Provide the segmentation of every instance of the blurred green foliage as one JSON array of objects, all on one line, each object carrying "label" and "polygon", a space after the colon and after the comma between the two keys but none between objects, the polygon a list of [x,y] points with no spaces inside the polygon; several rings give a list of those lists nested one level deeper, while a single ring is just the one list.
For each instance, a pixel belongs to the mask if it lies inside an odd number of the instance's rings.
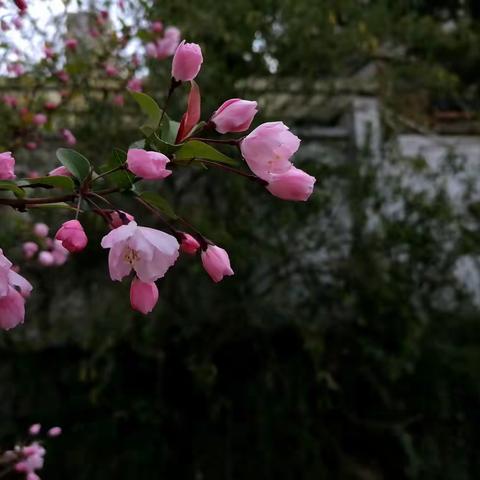
[{"label": "blurred green foliage", "polygon": [[[445,159],[440,170],[432,170],[425,161],[391,155],[380,165],[368,154],[343,143],[318,145],[305,141],[299,164],[319,179],[316,191],[309,204],[288,204],[270,196],[257,186],[213,171],[178,171],[161,188],[178,211],[230,252],[235,276],[213,286],[197,259],[183,258],[159,285],[161,301],[155,312],[146,319],[130,311],[127,284],[113,284],[107,277],[106,255],[97,247],[102,234],[97,218],[86,220],[91,246],[62,269],[27,272],[36,287],[25,326],[1,335],[2,424],[0,431],[5,446],[33,421],[64,426],[64,437],[50,446],[43,478],[102,479],[108,478],[251,479],[477,479],[480,469],[476,447],[479,443],[479,305],[455,274],[459,260],[469,255],[478,263],[478,206],[465,178],[461,158]],[[410,116],[428,122],[429,110],[436,100],[471,102],[477,93],[478,8],[474,2],[281,0],[155,2],[150,15],[183,28],[189,40],[201,42],[205,50],[205,63],[200,79],[206,113],[226,99],[243,93],[236,80],[268,76],[272,90],[281,79],[303,78],[307,89],[313,79],[349,75],[389,46],[388,53],[402,46],[402,59],[386,59],[379,96],[404,115],[406,106],[415,105]],[[79,150],[93,158],[97,152],[128,145],[107,111],[102,118],[93,108],[78,126]],[[460,209],[451,203],[443,176],[463,178],[465,190]],[[150,78],[149,92],[160,98],[168,68],[160,63]],[[1,247],[13,254],[23,231],[15,237],[5,234],[17,225],[2,224]],[[404,181],[414,177],[433,188],[418,191]],[[445,31],[441,25],[452,19],[460,25],[454,34]],[[276,73],[270,72],[265,53],[279,61]],[[254,40],[264,39],[260,52],[251,51]],[[155,226],[155,219],[147,218],[142,223]],[[132,205],[128,210],[145,219]],[[103,120],[110,130],[97,127]]]}]

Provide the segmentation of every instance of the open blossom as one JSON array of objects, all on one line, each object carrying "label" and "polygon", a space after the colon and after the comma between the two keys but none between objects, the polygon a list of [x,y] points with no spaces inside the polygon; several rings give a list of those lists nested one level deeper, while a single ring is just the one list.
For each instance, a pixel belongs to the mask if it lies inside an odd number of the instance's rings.
[{"label": "open blossom", "polygon": [[67,249],[69,252],[73,253],[82,251],[86,246],[88,242],[87,236],[81,224],[78,220],[72,220],[65,222],[57,232],[54,239],[61,241],[63,247]]},{"label": "open blossom", "polygon": [[183,233],[183,235],[180,246],[182,252],[193,255],[194,254],[195,254],[200,247],[200,243],[191,235],[187,233]]},{"label": "open blossom", "polygon": [[290,159],[298,149],[300,144],[300,139],[291,132],[286,125],[281,122],[270,122],[260,125],[244,138],[240,145],[242,154],[251,170],[259,177],[269,182],[270,174],[278,174],[285,173],[292,165]]},{"label": "open blossom", "polygon": [[10,151],[6,152],[0,153],[0,180],[7,180],[14,179],[15,177],[14,169],[15,165],[15,160]]},{"label": "open blossom", "polygon": [[34,472],[43,468],[44,462],[44,458],[46,451],[41,445],[36,442],[31,444],[21,448],[20,453],[23,457],[20,461],[16,463],[15,468],[16,472],[28,474],[26,475],[27,480],[34,480],[39,478]]},{"label": "open blossom", "polygon": [[41,238],[44,238],[48,236],[49,230],[49,226],[44,223],[36,223],[33,228],[33,231],[35,235]]},{"label": "open blossom", "polygon": [[23,277],[14,271],[12,263],[3,255],[3,251],[0,248],[0,328],[8,330],[16,326],[24,321],[25,311],[25,298],[28,297],[32,289],[31,284]]},{"label": "open blossom", "polygon": [[257,112],[257,101],[249,101],[235,98],[226,101],[215,111],[210,120],[215,124],[215,128],[218,132],[223,134],[231,132],[241,132],[247,130],[250,126],[253,119]]},{"label": "open blossom", "polygon": [[48,175],[51,176],[67,176],[71,177],[72,175],[70,171],[64,166],[60,166],[50,171]]},{"label": "open blossom", "polygon": [[130,291],[130,301],[133,309],[140,312],[145,315],[151,312],[157,303],[159,295],[157,285],[153,282],[143,282],[135,277],[132,281]]},{"label": "open blossom", "polygon": [[228,276],[235,275],[231,267],[229,257],[225,250],[215,245],[209,245],[207,249],[201,253],[201,258],[203,266],[213,281],[216,283],[220,282],[224,276]]},{"label": "open blossom", "polygon": [[199,45],[194,43],[186,43],[182,41],[177,48],[172,63],[172,77],[178,81],[191,81],[198,75],[203,61],[202,51]]},{"label": "open blossom", "polygon": [[287,172],[280,174],[272,174],[269,183],[266,187],[267,190],[275,196],[285,200],[302,201],[307,201],[313,191],[313,189],[316,179],[302,170],[292,166]]},{"label": "open blossom", "polygon": [[129,149],[127,155],[127,165],[129,170],[137,176],[146,179],[154,180],[157,179],[162,179],[168,177],[172,172],[166,169],[166,165],[170,160],[164,154],[153,151],[148,151],[141,149]]},{"label": "open blossom", "polygon": [[173,236],[161,231],[146,227],[140,227],[133,221],[125,225],[121,226],[113,230],[102,239],[101,246],[109,249],[109,272],[112,280],[120,281],[130,273],[132,269],[136,272],[138,278],[143,282],[149,283],[163,277],[167,271],[177,260],[179,253],[179,243]]}]

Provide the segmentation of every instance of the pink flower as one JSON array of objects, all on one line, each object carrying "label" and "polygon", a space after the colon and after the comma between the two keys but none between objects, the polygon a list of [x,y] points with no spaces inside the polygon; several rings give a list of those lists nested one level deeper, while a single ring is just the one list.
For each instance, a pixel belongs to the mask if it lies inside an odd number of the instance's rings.
[{"label": "pink flower", "polygon": [[108,75],[106,76],[112,77],[117,76],[119,72],[117,68],[113,65],[109,64],[106,64],[104,68],[105,72]]},{"label": "pink flower", "polygon": [[251,170],[259,177],[268,181],[271,174],[276,174],[285,173],[292,165],[290,159],[294,153],[298,150],[300,143],[299,138],[290,132],[287,126],[280,122],[269,122],[261,125],[248,134],[241,143],[241,152]]},{"label": "pink flower", "polygon": [[52,170],[47,174],[50,176],[66,176],[71,177],[72,175],[70,171],[64,166],[60,166]]},{"label": "pink flower", "polygon": [[68,83],[70,79],[70,77],[68,73],[66,71],[62,70],[56,73],[56,75],[59,80],[64,83]]},{"label": "pink flower", "polygon": [[59,266],[63,265],[67,260],[69,255],[69,254],[68,250],[63,247],[62,243],[58,240],[54,240],[52,247],[51,256],[52,254],[54,265]]},{"label": "pink flower", "polygon": [[121,226],[113,230],[102,239],[101,246],[110,249],[109,256],[109,269],[111,279],[119,281],[130,273],[133,268],[141,282],[149,283],[163,277],[167,271],[177,260],[179,253],[179,244],[173,236],[161,231],[146,227],[140,227],[132,220],[129,224]]},{"label": "pink flower", "polygon": [[77,39],[73,38],[67,38],[65,41],[65,46],[67,49],[74,50],[77,48],[78,44],[78,43]]},{"label": "pink flower", "polygon": [[269,183],[266,187],[268,191],[275,196],[285,200],[304,201],[308,200],[313,191],[313,189],[316,179],[300,169],[293,166],[287,172],[280,174],[275,174],[271,175]]},{"label": "pink flower", "polygon": [[41,238],[44,238],[48,236],[49,231],[49,227],[44,223],[36,223],[33,228],[33,231],[35,235]]},{"label": "pink flower", "polygon": [[37,423],[36,424],[32,424],[29,428],[29,434],[33,436],[38,435],[40,432],[41,428],[41,424]]},{"label": "pink flower", "polygon": [[23,457],[23,459],[15,464],[15,470],[18,472],[27,474],[26,480],[35,480],[39,477],[35,474],[35,470],[43,469],[44,461],[44,456],[46,452],[42,446],[36,442],[35,442],[30,445],[21,448],[20,453]]},{"label": "pink flower", "polygon": [[129,149],[127,155],[127,165],[129,170],[137,176],[148,180],[162,179],[167,177],[173,173],[165,168],[170,159],[161,153],[153,151],[148,151],[141,149]]},{"label": "pink flower", "polygon": [[18,102],[15,96],[6,94],[3,97],[3,101],[5,104],[6,105],[12,108],[15,108],[18,104]]},{"label": "pink flower", "polygon": [[183,233],[183,235],[180,246],[182,252],[193,255],[194,254],[195,254],[200,247],[200,243],[191,235],[187,233]]},{"label": "pink flower", "polygon": [[45,102],[44,107],[47,110],[55,110],[59,105],[59,103],[53,102]]},{"label": "pink flower", "polygon": [[140,79],[136,78],[133,78],[128,82],[127,87],[129,90],[137,92],[141,92],[142,90],[142,82]]},{"label": "pink flower", "polygon": [[65,222],[57,232],[54,239],[61,241],[63,247],[67,249],[69,252],[73,253],[82,251],[86,246],[88,242],[88,239],[83,228],[81,224],[78,220],[72,220]]},{"label": "pink flower", "polygon": [[38,144],[36,142],[32,141],[28,142],[27,142],[25,146],[28,150],[34,150],[38,148]]},{"label": "pink flower", "polygon": [[254,117],[257,112],[257,101],[249,101],[235,98],[226,101],[215,111],[211,118],[211,120],[215,125],[217,131],[223,134],[231,132],[241,132],[246,130],[249,128]]},{"label": "pink flower", "polygon": [[48,122],[48,118],[45,114],[39,113],[40,114],[35,114],[33,118],[33,123],[36,125],[41,126]]},{"label": "pink flower", "polygon": [[30,283],[23,277],[14,271],[12,263],[4,256],[0,248],[0,328],[7,330],[16,326],[24,321],[25,311],[25,298],[30,294],[32,287]]},{"label": "pink flower", "polygon": [[62,430],[60,427],[56,426],[51,428],[50,428],[47,433],[48,436],[51,437],[56,437],[62,434]]},{"label": "pink flower", "polygon": [[135,220],[133,216],[126,212],[120,210],[118,211],[114,211],[109,213],[110,219],[110,224],[113,228],[117,228],[123,225],[130,223],[130,222]]},{"label": "pink flower", "polygon": [[118,94],[114,96],[113,100],[113,104],[120,107],[124,105],[125,99],[124,101],[124,97],[122,94]]},{"label": "pink flower", "polygon": [[234,274],[233,270],[231,269],[229,257],[225,250],[215,245],[209,245],[206,251],[202,251],[201,256],[202,263],[204,268],[215,283],[220,282],[224,276],[230,276]]},{"label": "pink flower", "polygon": [[15,17],[14,19],[13,17],[12,23],[15,27],[17,30],[21,30],[23,26],[23,23],[21,18],[19,17]]},{"label": "pink flower", "polygon": [[54,258],[51,252],[47,251],[40,251],[38,258],[39,264],[45,267],[49,267],[53,265],[55,262]]},{"label": "pink flower", "polygon": [[160,60],[168,57],[174,55],[175,52],[180,42],[181,37],[181,33],[179,29],[171,26],[166,29],[164,34],[164,38],[157,40],[157,56]]},{"label": "pink flower", "polygon": [[163,29],[163,23],[160,21],[154,21],[153,23],[152,21],[151,28],[152,32],[157,33],[161,33]]},{"label": "pink flower", "polygon": [[69,129],[62,129],[61,131],[61,135],[68,145],[75,145],[77,142],[76,138],[73,134]]},{"label": "pink flower", "polygon": [[157,303],[159,295],[157,285],[153,282],[143,282],[136,277],[132,281],[130,291],[130,297],[131,307],[135,310],[140,312],[145,315],[151,312]]},{"label": "pink flower", "polygon": [[145,48],[146,50],[146,55],[149,57],[153,58],[157,58],[157,48],[155,43],[151,42],[150,42],[148,43],[147,43]]},{"label": "pink flower", "polygon": [[176,50],[172,63],[172,77],[178,81],[191,81],[196,77],[200,70],[203,60],[201,48],[198,44],[190,43],[186,43],[182,41]]},{"label": "pink flower", "polygon": [[50,47],[46,45],[45,45],[43,50],[46,58],[50,59],[54,58],[55,54],[55,51]]},{"label": "pink flower", "polygon": [[165,29],[164,36],[166,38],[176,40],[179,42],[181,37],[181,33],[179,29],[178,28],[173,26],[170,26]]},{"label": "pink flower", "polygon": [[28,241],[30,242],[25,242],[22,246],[22,250],[25,258],[27,259],[31,259],[38,251],[39,250],[39,246],[34,242]]},{"label": "pink flower", "polygon": [[0,153],[0,180],[10,180],[16,178],[14,171],[15,164],[15,160],[10,151],[6,152]]}]

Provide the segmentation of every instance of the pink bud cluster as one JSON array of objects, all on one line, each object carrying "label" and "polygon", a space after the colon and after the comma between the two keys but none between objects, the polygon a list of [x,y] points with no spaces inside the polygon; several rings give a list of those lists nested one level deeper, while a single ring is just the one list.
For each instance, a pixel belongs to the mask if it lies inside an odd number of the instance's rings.
[{"label": "pink bud cluster", "polygon": [[22,248],[25,260],[37,260],[40,265],[44,267],[61,266],[67,261],[69,254],[68,250],[64,248],[60,240],[53,239],[48,236],[49,232],[49,227],[43,223],[38,223],[34,225],[33,232],[35,236],[35,241],[28,241],[23,244]]}]

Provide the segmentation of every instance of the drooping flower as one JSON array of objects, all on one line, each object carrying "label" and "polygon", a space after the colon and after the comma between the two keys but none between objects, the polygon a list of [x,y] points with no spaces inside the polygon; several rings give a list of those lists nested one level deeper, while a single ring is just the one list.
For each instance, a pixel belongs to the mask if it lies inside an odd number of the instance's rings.
[{"label": "drooping flower", "polygon": [[141,149],[129,149],[127,155],[127,165],[129,170],[137,176],[146,179],[152,180],[159,179],[163,179],[169,176],[172,172],[166,169],[166,165],[170,160],[164,154],[153,151],[148,151]]},{"label": "drooping flower", "polygon": [[88,238],[81,224],[78,220],[69,220],[71,221],[64,222],[60,229],[56,232],[55,239],[61,241],[63,247],[67,249],[69,252],[74,253],[82,251],[86,246],[88,242]]},{"label": "drooping flower", "polygon": [[173,236],[161,231],[146,227],[139,227],[134,220],[126,225],[121,226],[113,230],[102,239],[101,246],[109,249],[109,268],[111,280],[120,281],[134,269],[140,281],[148,283],[163,277],[167,271],[177,260],[179,253],[179,243]]},{"label": "drooping flower", "polygon": [[298,149],[300,144],[300,139],[291,132],[286,125],[281,122],[270,122],[260,125],[244,138],[240,145],[242,154],[251,170],[259,177],[269,182],[270,174],[278,174],[285,173],[292,165],[290,159]]},{"label": "drooping flower", "polygon": [[215,128],[218,132],[223,134],[231,132],[243,132],[249,128],[253,119],[257,112],[257,101],[249,101],[235,98],[226,101],[215,111],[210,120],[215,126]]},{"label": "drooping flower", "polygon": [[157,285],[153,282],[143,282],[135,277],[132,281],[130,291],[130,301],[133,309],[140,312],[145,315],[151,312],[157,303],[159,295]]},{"label": "drooping flower", "polygon": [[292,166],[289,170],[284,173],[271,175],[269,183],[266,187],[268,191],[277,197],[285,200],[302,201],[306,201],[312,193],[316,179],[302,170]]},{"label": "drooping flower", "polygon": [[200,243],[191,235],[187,233],[183,233],[183,234],[180,246],[182,252],[192,255],[195,254],[200,247]]},{"label": "drooping flower", "polygon": [[198,75],[203,61],[202,51],[199,45],[194,43],[186,43],[183,40],[177,47],[172,63],[172,77],[178,81],[191,81]]},{"label": "drooping flower", "polygon": [[15,165],[15,159],[10,151],[6,152],[0,153],[0,180],[8,180],[16,178],[14,171]]},{"label": "drooping flower", "polygon": [[235,274],[231,267],[228,253],[222,248],[215,245],[209,245],[206,250],[202,251],[201,256],[203,266],[213,281],[216,283],[220,282],[224,276],[230,276]]}]

